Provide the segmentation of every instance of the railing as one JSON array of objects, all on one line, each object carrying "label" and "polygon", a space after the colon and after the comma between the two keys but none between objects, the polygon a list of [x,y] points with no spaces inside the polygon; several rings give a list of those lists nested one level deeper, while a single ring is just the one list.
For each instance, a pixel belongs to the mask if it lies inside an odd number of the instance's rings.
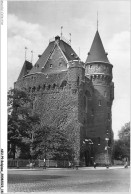
[{"label": "railing", "polygon": [[46,160],[46,164],[45,166],[44,160],[31,160],[33,161],[27,160],[18,159],[12,160],[14,159],[8,159],[8,168],[21,168],[25,167],[23,168],[39,167],[39,168],[42,167],[46,166],[47,167],[62,167],[60,168],[65,167],[69,167],[69,161],[62,161],[50,160]]}]

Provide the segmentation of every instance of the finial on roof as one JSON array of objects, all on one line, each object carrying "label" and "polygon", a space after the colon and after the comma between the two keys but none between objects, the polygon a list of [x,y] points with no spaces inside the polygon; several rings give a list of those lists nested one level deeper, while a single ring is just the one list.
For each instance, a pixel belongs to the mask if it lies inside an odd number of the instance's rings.
[{"label": "finial on roof", "polygon": [[70,37],[70,40],[69,40],[71,44],[71,33],[69,33]]},{"label": "finial on roof", "polygon": [[31,64],[33,60],[33,49],[31,52]]},{"label": "finial on roof", "polygon": [[61,38],[63,34],[62,32],[63,26],[61,26]]},{"label": "finial on roof", "polygon": [[25,61],[26,59],[27,49],[29,48],[25,47]]},{"label": "finial on roof", "polygon": [[98,30],[98,10],[97,12],[97,32]]}]

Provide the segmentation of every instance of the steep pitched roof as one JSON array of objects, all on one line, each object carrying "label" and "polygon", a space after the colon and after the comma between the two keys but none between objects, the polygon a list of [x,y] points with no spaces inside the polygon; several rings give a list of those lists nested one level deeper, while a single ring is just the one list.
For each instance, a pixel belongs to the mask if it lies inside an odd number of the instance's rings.
[{"label": "steep pitched roof", "polygon": [[[41,72],[46,63],[47,62],[50,55],[54,49],[56,44],[55,45],[55,41],[50,42],[49,44],[41,56],[35,64],[34,66],[29,73],[30,74],[34,73]],[[68,44],[64,41],[60,39],[59,46],[64,55],[67,60],[68,61],[72,60],[76,60],[76,58],[79,59],[79,58],[70,45]]]},{"label": "steep pitched roof", "polygon": [[60,42],[60,47],[68,61],[73,60],[79,59],[79,58],[75,52],[69,44],[68,44],[62,40]]},{"label": "steep pitched roof", "polygon": [[47,60],[52,51],[54,47],[54,43],[52,42],[50,42],[48,46],[42,54],[40,58],[39,56],[39,58],[35,64],[34,66],[29,73],[30,74],[38,72],[41,72],[41,70],[43,66]]},{"label": "steep pitched roof", "polygon": [[100,36],[98,31],[97,30],[91,47],[89,54],[88,52],[88,56],[86,60],[86,63],[95,62],[95,61],[97,62],[101,61],[99,62],[103,62],[110,63],[107,57],[107,54],[104,49]]},{"label": "steep pitched roof", "polygon": [[31,65],[33,64],[28,61],[26,59],[25,61],[22,68],[20,73],[18,79],[19,80],[23,78],[23,76],[27,75],[30,70],[31,70],[33,66]]}]

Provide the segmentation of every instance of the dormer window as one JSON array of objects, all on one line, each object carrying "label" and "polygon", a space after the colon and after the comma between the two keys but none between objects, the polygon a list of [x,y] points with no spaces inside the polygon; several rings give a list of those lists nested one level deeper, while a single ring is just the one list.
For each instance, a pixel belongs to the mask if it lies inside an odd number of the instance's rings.
[{"label": "dormer window", "polygon": [[61,64],[63,63],[59,62],[59,66],[63,65]]},{"label": "dormer window", "polygon": [[52,64],[50,64],[50,68],[52,68]]}]

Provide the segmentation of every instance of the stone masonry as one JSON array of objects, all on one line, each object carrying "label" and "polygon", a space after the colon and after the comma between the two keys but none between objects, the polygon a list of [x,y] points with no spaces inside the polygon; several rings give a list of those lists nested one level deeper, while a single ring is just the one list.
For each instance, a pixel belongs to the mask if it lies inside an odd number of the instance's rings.
[{"label": "stone masonry", "polygon": [[114,84],[112,81],[112,64],[108,61],[107,54],[104,49],[98,31],[97,31],[85,64],[83,63],[71,47],[70,43],[62,37],[57,36],[51,41],[46,49],[36,62],[34,66],[28,61],[25,61],[17,81],[14,84],[14,88],[26,91],[33,101],[32,109],[40,115],[42,125],[48,125],[57,127],[61,130],[65,130],[69,136],[69,138],[72,142],[74,151],[74,160],[80,164],[80,161],[85,162],[85,165],[91,165],[95,161],[100,164],[111,163],[112,159],[112,153],[113,137],[112,124],[111,109],[114,96]]}]

